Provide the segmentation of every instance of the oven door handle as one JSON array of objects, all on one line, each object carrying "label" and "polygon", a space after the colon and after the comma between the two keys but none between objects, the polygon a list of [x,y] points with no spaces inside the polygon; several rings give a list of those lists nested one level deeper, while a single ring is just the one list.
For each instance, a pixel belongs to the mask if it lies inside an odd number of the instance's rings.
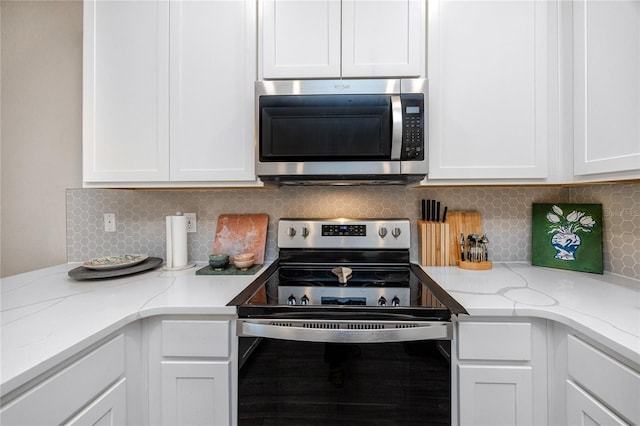
[{"label": "oven door handle", "polygon": [[319,321],[315,322],[309,321],[284,321],[249,319],[239,319],[238,324],[238,337],[259,337],[286,340],[333,343],[382,343],[427,340],[452,340],[452,324],[448,322],[429,322],[413,323],[409,326],[405,323],[385,323],[383,328],[378,328],[380,323],[376,322],[372,324],[357,322],[352,323]]}]

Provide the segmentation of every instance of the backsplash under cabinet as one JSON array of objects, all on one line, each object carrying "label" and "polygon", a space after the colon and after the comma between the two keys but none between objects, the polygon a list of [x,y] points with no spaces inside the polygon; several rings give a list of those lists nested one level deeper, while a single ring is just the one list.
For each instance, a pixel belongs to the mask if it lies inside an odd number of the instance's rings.
[{"label": "backsplash under cabinet", "polygon": [[[490,258],[495,262],[529,262],[531,258],[531,203],[554,203],[559,202],[602,203],[604,214],[604,270],[640,280],[640,183],[625,183],[566,188],[556,187],[504,187],[407,188],[398,186],[315,187],[288,187],[261,189],[145,190],[68,189],[67,194],[67,248],[69,262],[81,261],[100,256],[127,253],[142,253],[165,258],[165,216],[181,211],[197,213],[197,233],[189,234],[189,259],[204,262],[212,251],[218,215],[232,213],[268,213],[269,220],[265,258],[268,262],[277,258],[275,226],[279,218],[290,217],[328,218],[339,217],[371,218],[382,217],[405,217],[413,220],[411,255],[413,262],[418,260],[417,220],[420,214],[420,200],[436,199],[448,206],[449,211],[472,210],[480,212],[484,230],[490,241]],[[104,233],[103,213],[116,213],[116,232]]]}]

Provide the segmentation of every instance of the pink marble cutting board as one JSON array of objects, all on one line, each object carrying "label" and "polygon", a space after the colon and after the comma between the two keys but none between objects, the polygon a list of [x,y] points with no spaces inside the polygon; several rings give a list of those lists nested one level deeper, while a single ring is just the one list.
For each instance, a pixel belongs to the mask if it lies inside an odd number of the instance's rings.
[{"label": "pink marble cutting board", "polygon": [[268,214],[222,214],[218,218],[213,250],[213,254],[229,254],[232,264],[235,256],[242,253],[251,252],[255,253],[255,264],[264,264],[264,259],[268,219]]}]

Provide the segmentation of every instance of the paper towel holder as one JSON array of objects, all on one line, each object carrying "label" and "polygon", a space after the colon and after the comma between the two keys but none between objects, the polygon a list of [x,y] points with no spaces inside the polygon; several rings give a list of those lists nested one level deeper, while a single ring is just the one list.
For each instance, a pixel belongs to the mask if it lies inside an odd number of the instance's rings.
[{"label": "paper towel holder", "polygon": [[167,254],[165,262],[164,270],[169,271],[178,271],[188,269],[196,265],[194,261],[188,262],[188,249],[186,223],[186,217],[180,212],[176,212],[175,216],[166,216],[166,250]]}]

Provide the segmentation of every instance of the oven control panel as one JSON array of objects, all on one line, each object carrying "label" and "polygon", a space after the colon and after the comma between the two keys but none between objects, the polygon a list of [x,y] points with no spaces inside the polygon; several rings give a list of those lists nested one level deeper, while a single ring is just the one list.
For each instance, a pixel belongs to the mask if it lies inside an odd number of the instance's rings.
[{"label": "oven control panel", "polygon": [[366,225],[360,224],[322,224],[322,236],[366,236],[367,229]]},{"label": "oven control panel", "polygon": [[410,249],[410,221],[406,219],[340,219],[279,219],[278,224],[278,248],[337,249]]}]

